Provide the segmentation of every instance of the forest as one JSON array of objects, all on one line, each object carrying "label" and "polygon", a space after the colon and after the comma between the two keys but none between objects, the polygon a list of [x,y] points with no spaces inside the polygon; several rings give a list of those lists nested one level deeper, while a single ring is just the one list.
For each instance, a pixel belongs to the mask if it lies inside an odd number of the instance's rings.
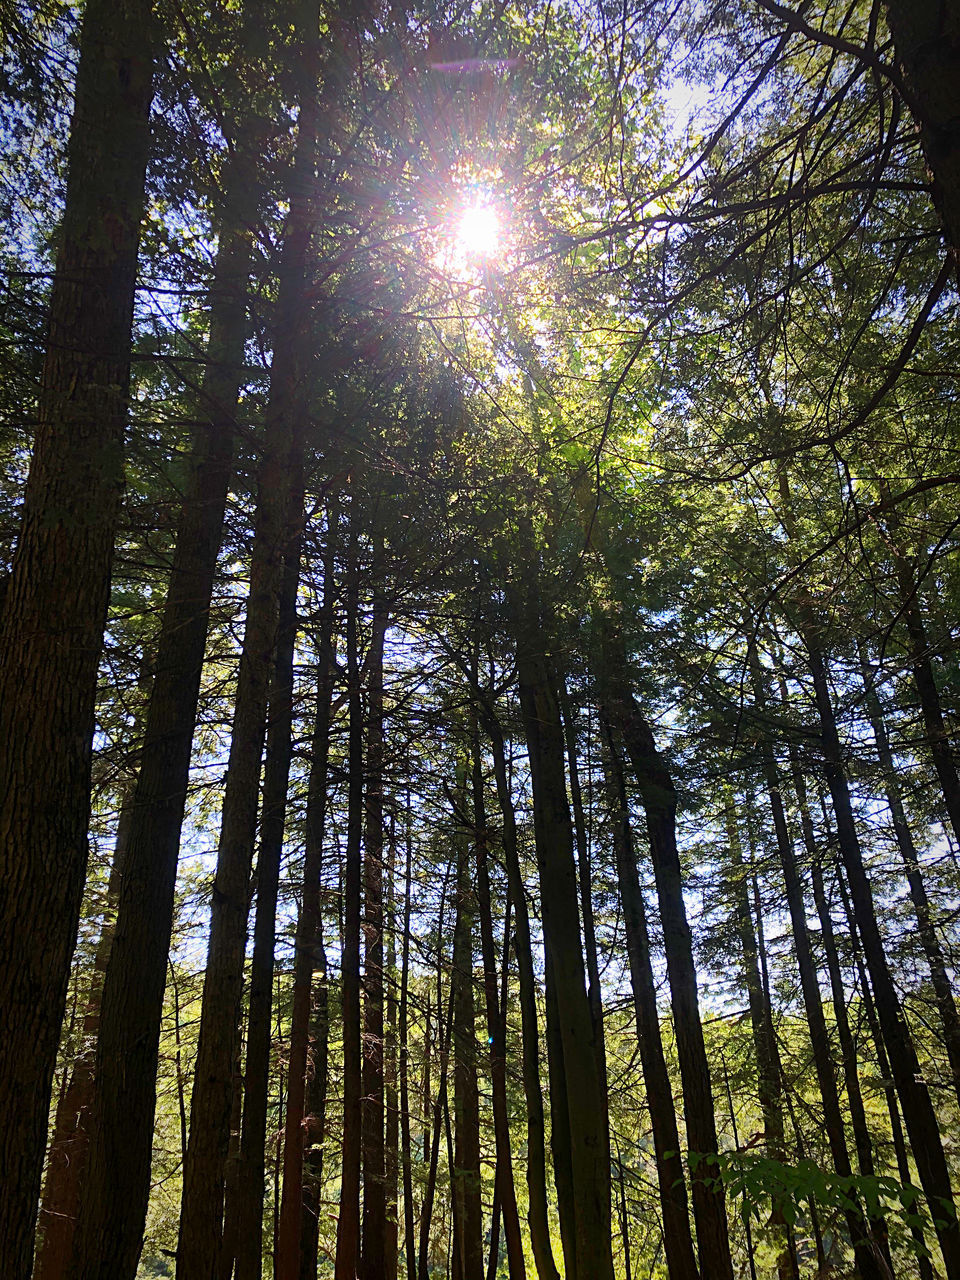
[{"label": "forest", "polygon": [[960,505],[960,0],[0,0],[0,1280],[960,1280]]}]

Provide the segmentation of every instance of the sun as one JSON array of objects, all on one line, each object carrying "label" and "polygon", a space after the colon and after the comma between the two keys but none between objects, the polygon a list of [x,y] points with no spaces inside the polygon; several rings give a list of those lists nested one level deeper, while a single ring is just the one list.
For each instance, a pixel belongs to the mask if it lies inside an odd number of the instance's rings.
[{"label": "sun", "polygon": [[463,211],[457,223],[456,234],[457,245],[465,255],[476,258],[490,258],[496,256],[501,246],[501,232],[500,221],[496,209],[489,204],[479,203],[470,206]]}]

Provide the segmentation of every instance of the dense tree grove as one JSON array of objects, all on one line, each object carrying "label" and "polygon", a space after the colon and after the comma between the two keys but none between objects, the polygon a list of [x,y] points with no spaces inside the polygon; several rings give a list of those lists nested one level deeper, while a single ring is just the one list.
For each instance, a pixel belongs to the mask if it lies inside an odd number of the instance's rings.
[{"label": "dense tree grove", "polygon": [[0,1275],[5,1280],[437,1280],[960,1279],[960,666],[960,426],[960,3],[956,0],[440,0],[408,5],[367,0],[0,0],[0,257]]}]

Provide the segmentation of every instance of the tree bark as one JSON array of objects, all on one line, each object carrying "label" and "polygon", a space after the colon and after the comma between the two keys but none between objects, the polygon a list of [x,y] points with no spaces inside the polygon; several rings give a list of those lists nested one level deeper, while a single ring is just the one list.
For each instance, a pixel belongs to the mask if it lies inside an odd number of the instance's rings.
[{"label": "tree bark", "polygon": [[273,993],[277,902],[292,752],[294,655],[297,627],[297,596],[300,572],[300,535],[296,535],[285,560],[279,609],[277,645],[270,693],[259,851],[257,865],[257,900],[250,982],[238,1190],[239,1214],[235,1280],[261,1280],[264,1186]]},{"label": "tree bark", "polygon": [[[513,1170],[506,1088],[506,1052],[497,981],[488,857],[488,841],[483,774],[479,734],[474,722],[472,737],[472,792],[476,855],[477,896],[484,978],[484,988],[496,1154],[495,1198],[502,1217],[507,1250],[510,1280],[527,1280]],[[494,1232],[497,1225],[497,1213],[494,1213]]]},{"label": "tree bark", "polygon": [[[764,1124],[765,1147],[769,1158],[782,1162],[786,1160],[784,1123],[780,1081],[780,1064],[759,963],[759,954],[749,894],[748,869],[745,865],[732,792],[727,789],[724,799],[724,815],[731,862],[732,896],[740,941],[745,984],[747,990],[752,1035],[756,1057],[758,1096]],[[786,1222],[780,1205],[774,1200],[771,1207],[771,1223],[776,1241],[778,1275],[783,1280],[799,1280],[799,1269],[793,1234]]]},{"label": "tree bark", "polygon": [[553,1256],[547,1204],[544,1109],[540,1073],[540,1039],[536,1000],[536,988],[527,902],[519,858],[515,816],[507,771],[502,730],[492,710],[478,694],[478,710],[491,743],[497,792],[502,822],[502,841],[507,873],[509,895],[516,921],[515,946],[521,1015],[522,1062],[527,1115],[527,1154],[528,1222],[538,1280],[561,1280]]},{"label": "tree bark", "polygon": [[53,1074],[86,873],[96,687],[123,479],[124,434],[128,407],[132,318],[149,133],[156,31],[153,5],[146,0],[90,0],[84,9],[68,154],[68,176],[39,392],[38,417],[20,530],[0,614],[0,778],[0,1010],[0,1275],[23,1280],[30,1275]]},{"label": "tree bark", "polygon": [[331,709],[336,670],[336,654],[333,630],[335,593],[334,572],[338,510],[335,502],[328,509],[326,537],[323,554],[323,595],[316,635],[317,663],[315,718],[311,744],[305,832],[301,907],[296,929],[287,1095],[284,1128],[283,1174],[276,1266],[277,1280],[316,1280],[316,1253],[313,1249],[313,1276],[303,1276],[301,1261],[301,1241],[309,1212],[304,1191],[304,1151],[308,1140],[314,1145],[318,1118],[307,1108],[308,1080],[317,1078],[317,1045],[310,1054],[310,1027],[315,973],[319,972],[325,1000],[327,969],[322,930],[321,901]]},{"label": "tree bark", "polygon": [[843,754],[827,680],[826,667],[820,651],[808,630],[804,638],[814,685],[823,746],[825,772],[833,804],[839,845],[849,883],[855,920],[861,936],[879,1018],[918,1171],[940,1242],[948,1280],[960,1280],[960,1229],[937,1117],[923,1079],[914,1044],[890,973],[876,917],[871,887],[862,857],[843,762]]},{"label": "tree bark", "polygon": [[[764,738],[760,745],[762,766],[770,804],[792,928],[802,992],[824,1117],[824,1124],[835,1170],[842,1177],[849,1177],[852,1172],[816,966],[806,919],[804,892],[797,861],[787,825],[777,765],[769,739]],[[879,1253],[875,1250],[858,1198],[856,1207],[849,1207],[844,1214],[853,1247],[857,1269],[863,1280],[886,1280]],[[762,670],[755,650],[751,648],[750,661],[755,703],[762,718],[766,706],[766,692]]]},{"label": "tree bark", "polygon": [[350,542],[347,565],[346,648],[349,721],[348,768],[348,823],[344,888],[344,919],[341,964],[343,1059],[343,1141],[340,1202],[335,1259],[335,1280],[356,1280],[360,1258],[361,1116],[361,1085],[362,1063],[360,986],[361,904],[361,848],[363,817],[363,723],[360,683],[358,621],[359,604],[358,517],[354,498],[350,507]]},{"label": "tree bark", "polygon": [[960,114],[960,14],[955,3],[943,3],[939,0],[887,0],[886,8],[897,57],[912,96],[910,106],[918,127],[925,157],[934,180],[933,199],[940,217],[946,243],[956,259],[960,251],[960,131],[957,124]]},{"label": "tree bark", "polygon": [[717,1280],[733,1280],[724,1189],[714,1164],[718,1149],[713,1093],[700,1016],[692,939],[683,893],[683,881],[676,839],[677,796],[672,777],[629,686],[623,640],[612,623],[606,618],[600,619],[602,652],[600,685],[603,710],[622,738],[644,807],[664,939],[684,1102],[684,1111],[692,1170],[692,1196],[699,1257],[710,1259]]},{"label": "tree bark", "polygon": [[[451,982],[453,990],[453,1070],[455,1127],[454,1162],[451,1174],[457,1230],[458,1280],[484,1280],[479,1121],[479,1091],[477,1071],[476,1017],[473,978],[473,940],[476,899],[470,868],[470,848],[468,832],[462,827],[455,834],[457,863],[456,906]],[[466,769],[464,765],[458,792],[461,799],[466,795]]]},{"label": "tree bark", "polygon": [[[384,1070],[383,801],[383,655],[389,613],[381,590],[374,590],[371,637],[367,657],[367,742],[365,771],[363,877],[364,1002],[361,1129],[363,1188],[361,1280],[379,1280],[385,1273],[386,1217],[386,1183],[384,1115]],[[380,537],[375,543],[375,573],[383,572],[383,543]]]},{"label": "tree bark", "polygon": [[607,750],[603,761],[607,787],[607,802],[612,821],[618,881],[633,994],[638,1043],[653,1137],[663,1226],[665,1256],[670,1280],[699,1280],[690,1226],[687,1194],[673,1094],[663,1049],[644,899],[638,873],[622,763],[621,747],[605,716],[602,721]]},{"label": "tree bark", "polygon": [[577,881],[573,836],[566,790],[563,733],[555,687],[542,646],[542,620],[526,608],[520,619],[517,652],[520,697],[533,790],[534,829],[538,860],[548,983],[553,979],[570,1135],[576,1274],[567,1280],[612,1280],[609,1139],[599,1132],[604,1113],[591,1012],[587,996],[580,936]]},{"label": "tree bark", "polygon": [[942,1026],[955,1091],[960,1102],[960,1020],[940,941],[937,934],[916,848],[903,805],[896,769],[879,699],[869,671],[865,650],[860,646],[861,667],[867,708],[884,782],[885,794],[917,921],[918,933],[927,961]]},{"label": "tree bark", "polygon": [[116,941],[105,978],[97,1053],[93,1129],[97,1150],[96,1169],[81,1210],[90,1216],[85,1251],[92,1250],[106,1269],[105,1254],[128,1274],[139,1249],[148,1196],[158,1047],[174,905],[174,890],[208,620],[232,464],[247,317],[246,301],[251,265],[251,231],[258,203],[255,136],[248,122],[240,126],[226,172],[224,203],[219,222],[219,248],[208,298],[209,335],[199,401],[199,423],[192,446],[191,468],[178,522],[176,544],[158,644],[131,821],[128,862],[117,908]]}]

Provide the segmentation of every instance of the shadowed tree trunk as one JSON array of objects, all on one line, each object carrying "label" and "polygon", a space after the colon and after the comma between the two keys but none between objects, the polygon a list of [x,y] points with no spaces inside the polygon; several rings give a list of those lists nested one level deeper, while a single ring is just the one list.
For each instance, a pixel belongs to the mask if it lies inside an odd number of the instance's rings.
[{"label": "shadowed tree trunk", "polygon": [[[363,864],[364,1009],[361,1132],[363,1177],[363,1206],[360,1280],[378,1280],[385,1272],[386,1216],[386,1183],[384,1113],[384,1074],[383,797],[383,653],[389,613],[381,590],[374,593],[370,646],[367,655],[367,741],[365,775],[365,818]],[[374,573],[382,573],[384,554],[382,538],[376,539]]]},{"label": "shadowed tree trunk", "polygon": [[613,842],[631,978],[638,1041],[654,1144],[667,1265],[670,1280],[697,1280],[698,1272],[690,1226],[687,1194],[673,1094],[664,1055],[652,965],[646,911],[638,872],[623,769],[621,747],[605,715],[601,718],[607,748],[604,762],[608,807],[613,825]]},{"label": "shadowed tree trunk", "polygon": [[404,1252],[406,1264],[407,1280],[417,1280],[417,1260],[412,1177],[413,1167],[410,1126],[409,1051],[408,999],[409,988],[412,863],[413,842],[410,827],[412,816],[408,794],[406,813],[402,950],[398,1017],[399,1027],[399,1082],[400,1136],[404,1215]]},{"label": "shadowed tree trunk", "polygon": [[[804,892],[796,857],[787,824],[777,765],[769,739],[765,738],[760,743],[761,761],[769,799],[795,946],[801,988],[831,1156],[836,1172],[842,1177],[849,1177],[852,1172],[816,966],[806,919]],[[844,1216],[853,1246],[857,1268],[862,1280],[886,1280],[881,1258],[871,1239],[861,1207],[858,1202],[846,1209]],[[749,655],[755,702],[761,719],[765,715],[766,695],[763,672],[755,650],[751,647]]]},{"label": "shadowed tree trunk", "polygon": [[261,1280],[266,1128],[267,1123],[277,902],[292,752],[294,655],[297,627],[297,593],[299,581],[301,539],[298,533],[289,549],[284,566],[275,663],[271,687],[257,873],[257,901],[251,966],[238,1190],[239,1214],[235,1280]]},{"label": "shadowed tree trunk", "polygon": [[[779,1056],[773,1034],[772,1022],[766,1005],[748,884],[748,869],[745,865],[732,792],[726,790],[724,800],[724,814],[733,881],[731,886],[750,1012],[751,1029],[756,1057],[758,1095],[764,1126],[764,1138],[768,1157],[782,1162],[786,1160],[783,1110],[781,1093]],[[793,1232],[785,1221],[781,1207],[774,1201],[771,1207],[771,1221],[777,1241],[777,1269],[781,1280],[799,1280],[799,1269]]]},{"label": "shadowed tree trunk", "polygon": [[538,860],[548,984],[548,1029],[552,985],[558,1032],[551,1061],[551,1077],[558,1059],[562,1063],[569,1134],[576,1268],[575,1277],[567,1267],[568,1280],[612,1280],[609,1141],[600,1131],[605,1111],[598,1070],[592,1018],[586,988],[581,943],[574,842],[566,789],[563,731],[555,687],[543,649],[542,620],[526,607],[519,624],[517,656],[521,706],[533,789],[534,828]]},{"label": "shadowed tree trunk", "polygon": [[312,1274],[304,1277],[301,1262],[301,1238],[307,1230],[308,1214],[316,1224],[316,1203],[308,1207],[305,1191],[304,1149],[316,1142],[317,1117],[307,1108],[308,1078],[316,1080],[319,1046],[310,1051],[310,1020],[316,1005],[313,995],[315,973],[319,972],[326,1001],[326,960],[323,943],[320,891],[323,861],[330,726],[336,657],[333,630],[335,593],[334,570],[337,529],[337,504],[330,505],[323,557],[324,574],[323,597],[317,628],[317,692],[307,799],[301,908],[296,931],[287,1096],[284,1133],[283,1178],[276,1265],[277,1280],[314,1280],[317,1254],[314,1240]]},{"label": "shadowed tree trunk", "polygon": [[130,372],[131,331],[147,154],[156,32],[153,5],[145,0],[89,0],[84,10],[67,162],[68,172],[39,392],[37,425],[19,535],[0,613],[0,968],[0,1275],[25,1280],[31,1268],[51,1087],[87,864],[94,706],[121,492]]},{"label": "shadowed tree trunk", "polygon": [[[504,1025],[498,993],[488,858],[488,841],[479,733],[474,721],[472,737],[472,791],[476,854],[477,896],[483,964],[486,1019],[488,1038],[496,1156],[495,1209],[492,1235],[497,1235],[497,1217],[502,1211],[510,1280],[527,1280],[513,1172],[506,1087],[506,1054],[504,1040]],[[505,949],[503,962],[506,969],[507,954]],[[495,1252],[491,1239],[491,1255]]]},{"label": "shadowed tree trunk", "polygon": [[629,685],[623,638],[610,619],[599,618],[602,651],[600,685],[602,706],[611,724],[621,736],[645,812],[664,940],[683,1095],[688,1147],[692,1160],[692,1197],[699,1257],[710,1259],[717,1280],[733,1280],[724,1189],[711,1162],[718,1150],[714,1101],[699,1009],[697,981],[690,930],[683,893],[683,880],[676,840],[677,797],[673,779]]},{"label": "shadowed tree trunk", "polygon": [[521,1015],[522,1061],[527,1117],[528,1222],[538,1280],[560,1280],[553,1256],[547,1204],[544,1109],[540,1075],[540,1040],[528,909],[519,859],[515,816],[507,771],[503,735],[499,724],[486,702],[480,697],[478,710],[491,743],[497,792],[502,822],[502,842],[507,873],[509,894],[516,920],[515,946]]},{"label": "shadowed tree trunk", "polygon": [[960,1020],[942,948],[936,930],[915,844],[903,805],[897,773],[878,695],[870,673],[865,649],[860,645],[861,669],[868,713],[883,777],[886,798],[918,925],[918,933],[929,967],[956,1094],[960,1102]]},{"label": "shadowed tree trunk", "polygon": [[115,912],[127,850],[132,814],[132,785],[121,804],[113,859],[107,888],[105,914],[94,958],[93,972],[82,1024],[83,1045],[71,1068],[68,1084],[58,1102],[38,1223],[38,1240],[32,1280],[63,1280],[71,1257],[89,1140],[89,1114],[94,1098],[94,1064],[99,1023],[103,980],[114,936]]},{"label": "shadowed tree trunk", "polygon": [[[470,867],[468,831],[461,825],[455,834],[457,863],[456,886],[456,909],[451,980],[453,992],[453,1071],[455,1128],[454,1143],[454,1164],[451,1171],[454,1210],[457,1229],[457,1280],[484,1280],[479,1117],[479,1090],[477,1072],[476,1017],[473,978],[473,939],[476,902]],[[466,769],[463,765],[457,799],[462,803],[466,794]]]},{"label": "shadowed tree trunk", "polygon": [[362,1062],[360,988],[361,891],[361,845],[363,818],[363,721],[361,699],[358,623],[359,601],[358,574],[358,515],[355,498],[350,507],[350,540],[346,571],[346,654],[349,719],[348,770],[348,822],[344,887],[343,936],[341,955],[341,991],[343,1051],[343,1124],[340,1203],[335,1258],[335,1280],[356,1280],[360,1256],[361,1113],[361,1084]]}]

